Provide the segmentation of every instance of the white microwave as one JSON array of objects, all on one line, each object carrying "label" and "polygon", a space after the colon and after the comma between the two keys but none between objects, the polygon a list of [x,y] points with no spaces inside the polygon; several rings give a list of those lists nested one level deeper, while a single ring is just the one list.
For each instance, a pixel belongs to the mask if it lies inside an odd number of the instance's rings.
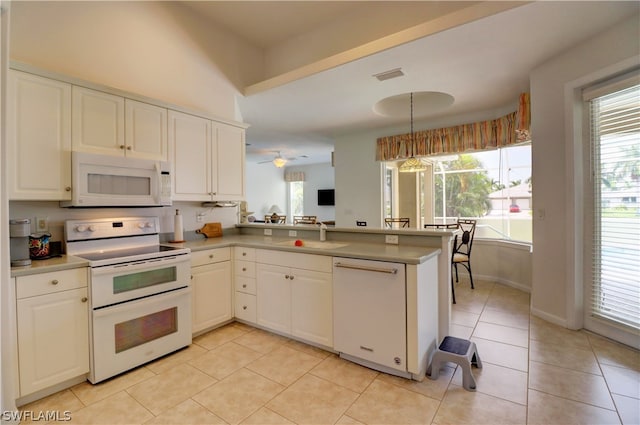
[{"label": "white microwave", "polygon": [[170,162],[92,154],[81,152],[72,152],[72,194],[71,201],[64,201],[59,204],[64,207],[140,207],[167,206],[171,205],[171,187]]}]

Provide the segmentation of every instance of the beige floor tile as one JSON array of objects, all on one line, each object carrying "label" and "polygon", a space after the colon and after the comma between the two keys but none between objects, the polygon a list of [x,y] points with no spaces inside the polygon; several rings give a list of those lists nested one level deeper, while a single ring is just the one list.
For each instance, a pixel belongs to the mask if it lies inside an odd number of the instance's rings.
[{"label": "beige floor tile", "polygon": [[197,368],[207,374],[219,380],[224,378],[262,356],[263,354],[245,347],[234,342],[229,342],[200,356],[195,359],[188,362],[191,365]]},{"label": "beige floor tile", "polygon": [[86,405],[96,402],[128,388],[138,383],[155,376],[156,375],[147,368],[143,366],[97,384],[91,384],[88,380],[71,388],[71,391]]},{"label": "beige floor tile", "polygon": [[254,327],[244,323],[238,322],[234,322],[229,325],[245,331],[247,332],[251,332],[257,329],[257,328]]},{"label": "beige floor tile", "polygon": [[484,309],[486,300],[472,297],[461,297],[456,291],[456,304],[452,307],[459,311],[463,311],[468,312],[474,314],[480,315]]},{"label": "beige floor tile", "polygon": [[451,312],[451,323],[463,326],[470,327],[475,327],[480,316],[479,314],[472,313],[454,308],[453,308]]},{"label": "beige floor tile", "polygon": [[340,419],[335,423],[338,425],[343,425],[348,424],[355,425],[362,424],[362,422],[360,422],[346,415],[344,415],[340,417]]},{"label": "beige floor tile", "polygon": [[219,424],[225,424],[225,421],[191,399],[187,399],[187,400],[153,418],[144,424],[163,425],[183,425],[196,424],[200,425]]},{"label": "beige floor tile", "polygon": [[640,400],[633,398],[615,394],[612,395],[618,412],[621,418],[624,425],[635,425],[640,424]]},{"label": "beige floor tile", "polygon": [[253,414],[241,422],[242,424],[249,425],[276,425],[295,424],[278,414],[269,409],[262,407],[257,411]]},{"label": "beige floor tile", "polygon": [[73,413],[70,423],[87,425],[92,424],[106,424],[110,425],[125,424],[141,424],[154,417],[153,415],[125,391],[121,391],[89,406],[79,410]]},{"label": "beige floor tile", "polygon": [[526,372],[528,371],[529,361],[529,352],[526,348],[475,337],[470,338],[476,345],[480,358],[483,363],[490,363]]},{"label": "beige floor tile", "polygon": [[598,375],[601,374],[599,365],[592,350],[573,347],[561,347],[557,344],[553,342],[530,340],[530,360],[544,363]]},{"label": "beige floor tile", "polygon": [[237,424],[254,413],[284,389],[285,387],[244,368],[235,372],[224,379],[192,397],[197,402],[230,424]]},{"label": "beige floor tile", "polygon": [[64,412],[69,412],[73,416],[76,412],[85,407],[85,406],[75,394],[69,389],[51,395],[42,399],[33,402],[20,407],[19,410],[23,412],[30,412],[24,414],[21,424],[42,423],[42,421],[32,420],[41,412],[58,412],[57,414],[60,418],[64,417]]},{"label": "beige floor tile", "polygon": [[191,344],[191,345],[169,355],[156,360],[146,365],[146,367],[154,373],[157,374],[167,371],[183,363],[196,358],[206,353],[208,350],[196,344]]},{"label": "beige floor tile", "polygon": [[636,399],[640,399],[640,372],[624,368],[607,365],[601,365],[604,376],[611,393],[631,397]]},{"label": "beige floor tile", "polygon": [[290,348],[292,348],[310,355],[323,359],[331,355],[332,353],[323,349],[310,345],[294,340],[290,340],[285,344]]},{"label": "beige floor tile", "polygon": [[592,347],[600,363],[631,369],[640,372],[640,351],[633,349],[629,347],[599,336],[591,334],[587,334]]},{"label": "beige floor tile", "polygon": [[253,350],[265,354],[270,352],[279,346],[289,342],[287,338],[274,334],[258,329],[254,330],[256,331],[246,333],[233,341]]},{"label": "beige floor tile", "polygon": [[544,341],[550,343],[554,343],[563,348],[576,347],[574,348],[592,349],[586,334],[586,332],[570,330],[543,320],[532,315],[530,323],[530,339],[535,340]]},{"label": "beige floor tile", "polygon": [[289,347],[285,345],[281,345],[272,351],[247,365],[246,368],[272,380],[286,386],[291,384],[322,361],[320,358],[307,354]]},{"label": "beige floor tile", "polygon": [[128,393],[155,415],[160,413],[179,404],[200,391],[214,384],[217,380],[187,364],[183,364],[163,373],[133,386],[126,390]]},{"label": "beige floor tile", "polygon": [[453,336],[459,338],[465,339],[469,339],[473,333],[474,329],[473,327],[464,326],[452,323],[449,326],[449,336]]},{"label": "beige floor tile", "polygon": [[590,404],[607,409],[614,409],[613,402],[604,379],[602,376],[595,375],[536,362],[531,362],[529,373],[529,388],[535,390],[543,392],[576,401]]},{"label": "beige floor tile", "polygon": [[602,408],[559,397],[530,389],[528,400],[528,414],[527,423],[530,425],[548,425],[552,424],[575,425],[594,424],[603,425],[620,423],[618,416],[615,411]]},{"label": "beige floor tile", "polygon": [[335,355],[332,355],[324,360],[310,371],[311,374],[327,380],[356,392],[360,393],[365,390],[368,385],[378,376],[378,372],[343,359]]},{"label": "beige floor tile", "polygon": [[193,343],[198,345],[208,350],[210,350],[242,336],[250,332],[230,324],[214,330],[194,338]]},{"label": "beige floor tile", "polygon": [[417,381],[403,378],[386,374],[379,374],[378,379],[384,382],[392,384],[400,387],[426,396],[438,400],[442,400],[450,383],[455,371],[455,364],[454,367],[444,366],[441,369],[437,380],[432,380],[426,377],[421,381]]},{"label": "beige floor tile", "polygon": [[486,308],[496,308],[504,311],[504,310],[516,312],[528,312],[530,303],[530,297],[528,293],[504,285],[496,284],[491,292],[486,304]]},{"label": "beige floor tile", "polygon": [[303,424],[331,424],[337,421],[358,396],[358,393],[332,383],[323,379],[307,374],[297,381],[268,403],[266,407],[296,423]]},{"label": "beige floor tile", "polygon": [[523,312],[510,312],[503,309],[495,309],[486,307],[480,316],[479,321],[517,328],[528,330],[529,328],[529,313],[528,308]]},{"label": "beige floor tile", "polygon": [[494,425],[501,424],[525,424],[527,411],[526,406],[484,394],[480,392],[470,392],[459,386],[455,385],[451,385],[444,398],[433,421],[434,424],[474,424],[485,425],[490,424]]},{"label": "beige floor tile", "polygon": [[347,415],[361,422],[369,424],[430,424],[439,406],[439,401],[376,379],[346,412]]},{"label": "beige floor tile", "polygon": [[[521,371],[491,364],[492,363],[484,363],[481,369],[472,367],[472,372],[475,378],[477,386],[476,391],[516,403],[526,405],[527,401],[527,373]],[[463,382],[462,375],[462,368],[458,367],[451,382],[456,385],[462,386]]]},{"label": "beige floor tile", "polygon": [[528,348],[529,338],[529,333],[525,330],[491,323],[479,322],[474,331],[472,336],[479,338],[500,342],[507,344]]}]

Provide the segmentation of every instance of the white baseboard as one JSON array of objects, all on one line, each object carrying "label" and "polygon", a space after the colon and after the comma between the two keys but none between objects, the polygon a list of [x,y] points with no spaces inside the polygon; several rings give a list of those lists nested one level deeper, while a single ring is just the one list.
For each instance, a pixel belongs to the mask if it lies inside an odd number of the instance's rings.
[{"label": "white baseboard", "polygon": [[568,329],[568,324],[566,319],[561,317],[556,316],[535,308],[531,306],[530,310],[531,314],[544,320],[549,322],[563,327]]},{"label": "white baseboard", "polygon": [[487,275],[480,275],[474,273],[474,278],[476,279],[485,280],[502,284],[506,286],[512,287],[527,293],[531,293],[531,289],[529,286],[516,282],[505,279]]}]

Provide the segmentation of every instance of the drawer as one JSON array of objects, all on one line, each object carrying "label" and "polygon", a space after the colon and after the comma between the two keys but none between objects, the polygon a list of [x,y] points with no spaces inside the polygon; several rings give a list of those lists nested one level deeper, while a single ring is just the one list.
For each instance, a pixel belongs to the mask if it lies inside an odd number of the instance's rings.
[{"label": "drawer", "polygon": [[237,260],[251,261],[255,261],[255,248],[238,247],[234,247],[234,259]]},{"label": "drawer", "polygon": [[256,296],[239,292],[235,292],[235,317],[244,321],[252,323],[256,323]]},{"label": "drawer", "polygon": [[229,261],[231,256],[230,248],[217,248],[208,250],[191,252],[191,266],[193,267],[202,265],[215,263],[225,261]]},{"label": "drawer", "polygon": [[241,292],[256,295],[256,278],[250,278],[242,276],[237,276],[235,279],[235,290]]},{"label": "drawer", "polygon": [[331,273],[333,269],[332,257],[330,256],[311,254],[295,253],[282,251],[258,249],[256,253],[256,262],[259,263],[309,270]]},{"label": "drawer", "polygon": [[86,287],[88,280],[88,268],[80,268],[32,275],[16,277],[16,297],[19,299],[73,289]]},{"label": "drawer", "polygon": [[256,278],[255,266],[255,262],[236,260],[234,263],[234,270],[235,272],[234,276],[240,276],[252,278]]}]

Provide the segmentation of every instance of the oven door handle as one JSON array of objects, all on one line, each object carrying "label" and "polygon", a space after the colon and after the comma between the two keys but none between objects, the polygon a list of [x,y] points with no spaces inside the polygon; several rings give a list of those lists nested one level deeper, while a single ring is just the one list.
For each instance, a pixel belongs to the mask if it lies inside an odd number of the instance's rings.
[{"label": "oven door handle", "polygon": [[180,255],[174,256],[157,258],[135,261],[113,265],[101,266],[91,268],[91,274],[97,276],[108,274],[115,274],[124,271],[129,272],[144,269],[158,268],[175,264],[184,263],[190,264],[190,255]]},{"label": "oven door handle", "polygon": [[104,307],[93,310],[93,317],[97,318],[131,310],[132,308],[137,309],[142,309],[148,304],[152,304],[160,300],[165,301],[178,298],[191,293],[191,288],[189,287],[182,288],[167,292],[153,295],[132,301],[128,301],[120,304],[108,307]]}]

